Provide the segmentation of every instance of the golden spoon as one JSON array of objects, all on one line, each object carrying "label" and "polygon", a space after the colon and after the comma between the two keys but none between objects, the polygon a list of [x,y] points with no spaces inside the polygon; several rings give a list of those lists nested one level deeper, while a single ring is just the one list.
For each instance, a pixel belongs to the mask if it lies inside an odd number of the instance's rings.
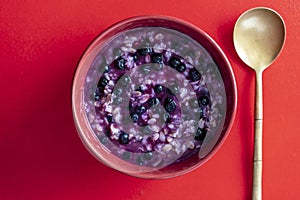
[{"label": "golden spoon", "polygon": [[262,75],[264,70],[273,63],[281,51],[285,41],[286,33],[285,24],[281,16],[275,11],[269,8],[262,7],[258,7],[249,10],[242,14],[237,21],[234,28],[233,38],[235,49],[241,60],[254,70],[256,74],[256,88],[255,121],[254,152],[253,179],[252,200],[262,200],[262,138],[263,106],[262,83]]}]

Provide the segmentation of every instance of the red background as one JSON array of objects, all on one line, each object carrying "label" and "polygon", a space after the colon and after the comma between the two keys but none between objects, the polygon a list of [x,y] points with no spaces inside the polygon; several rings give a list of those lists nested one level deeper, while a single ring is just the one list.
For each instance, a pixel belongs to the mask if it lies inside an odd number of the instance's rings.
[{"label": "red background", "polygon": [[[225,0],[180,1],[172,0],[164,1],[160,0],[140,1],[129,0],[99,1],[63,1],[59,0],[31,1],[15,1],[1,0],[0,5],[0,87],[1,93],[0,106],[0,199],[131,199],[135,200],[170,199],[208,199],[213,200],[228,199],[233,200],[250,199],[251,193],[254,98],[254,73],[241,62],[235,52],[232,41],[232,33],[235,21],[243,11],[256,6],[268,6],[278,11],[284,17],[287,28],[286,44],[282,53],[273,65],[264,72],[264,142],[263,197],[268,200],[285,199],[300,199],[300,144],[299,105],[300,93],[299,85],[300,67],[298,63],[300,48],[300,1],[258,0],[247,1]],[[73,124],[70,95],[73,75],[81,55],[92,40],[102,31],[111,24],[128,17],[141,14],[160,14],[174,16],[193,23],[208,33],[221,46],[231,63],[236,76],[238,91],[238,109],[236,119],[232,130],[223,146],[208,162],[198,169],[181,177],[165,180],[145,180],[127,176],[106,167],[93,158],[83,146]]]}]

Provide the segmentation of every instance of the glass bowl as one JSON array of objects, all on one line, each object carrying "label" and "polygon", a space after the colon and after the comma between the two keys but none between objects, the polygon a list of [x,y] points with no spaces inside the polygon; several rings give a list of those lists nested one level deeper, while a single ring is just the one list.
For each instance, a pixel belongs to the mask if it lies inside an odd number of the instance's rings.
[{"label": "glass bowl", "polygon": [[104,164],[123,173],[137,177],[159,179],[174,177],[189,172],[205,163],[220,147],[229,133],[236,113],[237,95],[236,85],[232,69],[225,55],[216,42],[203,31],[194,25],[176,18],[164,16],[139,16],[124,20],[111,26],[99,35],[90,45],[84,53],[79,63],[73,80],[72,97],[72,107],[75,124],[82,142],[91,153]]}]

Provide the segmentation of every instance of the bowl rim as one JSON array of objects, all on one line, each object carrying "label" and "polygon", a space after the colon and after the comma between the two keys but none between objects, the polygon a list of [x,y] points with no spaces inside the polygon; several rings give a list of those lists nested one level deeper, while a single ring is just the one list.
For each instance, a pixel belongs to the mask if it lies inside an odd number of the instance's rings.
[{"label": "bowl rim", "polygon": [[[90,153],[102,163],[123,173],[133,176],[141,178],[161,179],[174,177],[182,175],[192,171],[207,162],[219,150],[226,140],[232,128],[235,119],[237,107],[237,89],[236,82],[233,70],[229,61],[222,49],[208,34],[198,27],[184,20],[174,17],[162,15],[141,15],[139,16],[134,16],[120,21],[113,24],[100,33],[88,46],[82,55],[78,64],[73,78],[72,89],[72,111],[75,125],[79,136],[84,145]],[[97,152],[97,148],[91,143],[91,138],[84,132],[88,131],[92,134],[94,134],[92,130],[86,122],[86,119],[80,119],[80,116],[84,117],[85,112],[82,111],[82,102],[84,102],[83,89],[80,83],[85,82],[85,76],[81,75],[87,73],[89,66],[84,69],[84,64],[90,53],[99,43],[103,43],[108,39],[112,37],[113,33],[117,32],[121,28],[127,31],[126,27],[130,27],[130,29],[137,28],[133,26],[136,22],[151,21],[152,19],[153,27],[161,27],[175,29],[168,26],[162,26],[162,24],[154,25],[159,21],[170,22],[183,27],[187,30],[193,30],[192,34],[197,34],[198,38],[200,35],[203,39],[201,44],[197,39],[196,41],[200,43],[212,57],[214,61],[215,61],[222,76],[224,71],[225,70],[227,74],[226,75],[227,84],[229,85],[232,102],[229,102],[231,106],[230,115],[226,114],[224,125],[228,125],[222,129],[223,134],[221,138],[221,135],[212,150],[200,162],[186,169],[165,175],[159,174],[155,175],[147,173],[141,173],[138,169],[136,173],[129,171],[123,170],[105,158]],[[221,67],[226,68],[226,69],[220,69],[219,61],[224,63]],[[193,35],[191,35],[185,32],[184,34],[194,39]],[[226,91],[226,99],[228,99],[227,95],[229,91]],[[226,84],[223,77],[224,86]],[[229,86],[225,86],[226,89]]]}]

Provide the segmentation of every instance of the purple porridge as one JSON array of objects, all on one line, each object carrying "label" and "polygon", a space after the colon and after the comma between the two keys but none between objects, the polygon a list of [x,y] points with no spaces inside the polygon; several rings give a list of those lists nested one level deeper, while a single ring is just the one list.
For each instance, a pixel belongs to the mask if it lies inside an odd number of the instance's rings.
[{"label": "purple porridge", "polygon": [[211,56],[201,45],[191,38],[177,31],[160,27],[144,27],[129,30],[120,33],[107,42],[105,46],[101,48],[95,57],[85,80],[84,95],[84,108],[91,128],[98,139],[108,152],[130,163],[145,167],[160,168],[184,161],[194,156],[205,157],[211,150],[216,143],[224,123],[226,108],[226,99],[225,90],[222,78],[217,66]]}]

